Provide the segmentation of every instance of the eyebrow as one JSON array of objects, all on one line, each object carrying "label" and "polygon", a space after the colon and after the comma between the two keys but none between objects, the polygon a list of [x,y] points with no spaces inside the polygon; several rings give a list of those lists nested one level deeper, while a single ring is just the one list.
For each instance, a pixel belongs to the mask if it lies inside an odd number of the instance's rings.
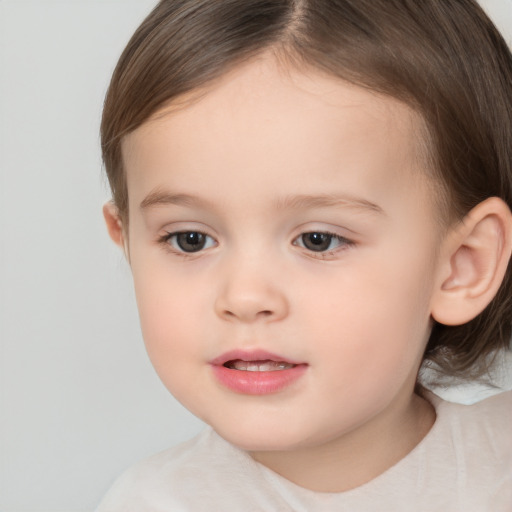
[{"label": "eyebrow", "polygon": [[385,215],[384,210],[377,204],[362,198],[346,195],[329,194],[311,195],[302,195],[288,196],[277,201],[277,209],[307,209],[333,207],[346,207],[367,212],[375,213],[381,215]]},{"label": "eyebrow", "polygon": [[205,207],[211,205],[208,201],[192,195],[180,193],[181,194],[174,194],[161,190],[155,190],[147,195],[140,204],[140,209],[144,210],[152,207],[169,205],[188,206],[200,206]]},{"label": "eyebrow", "polygon": [[[324,194],[314,195],[303,194],[299,195],[287,196],[276,201],[275,206],[277,210],[298,209],[326,208],[331,207],[345,207],[381,215],[385,215],[384,210],[377,204],[362,198],[355,197],[348,195]],[[205,208],[212,207],[212,203],[207,200],[193,195],[181,193],[175,194],[160,190],[155,190],[147,195],[139,205],[142,210],[157,206],[173,205],[189,207],[196,206]]]}]

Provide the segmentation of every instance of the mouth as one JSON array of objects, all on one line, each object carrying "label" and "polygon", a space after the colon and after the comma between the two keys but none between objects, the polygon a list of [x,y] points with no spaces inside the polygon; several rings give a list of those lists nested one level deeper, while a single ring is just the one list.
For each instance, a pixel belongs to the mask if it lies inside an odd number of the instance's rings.
[{"label": "mouth", "polygon": [[266,360],[257,360],[247,361],[240,359],[233,360],[230,360],[223,364],[224,367],[229,369],[242,371],[255,372],[270,372],[286,370],[293,368],[297,365],[281,361],[276,361],[268,359]]},{"label": "mouth", "polygon": [[227,352],[209,362],[214,366],[222,366],[229,369],[243,371],[261,372],[280,371],[290,369],[297,366],[307,364],[289,358],[282,355],[275,354],[261,349],[249,350],[238,349]]},{"label": "mouth", "polygon": [[210,362],[215,379],[224,387],[239,394],[254,395],[262,395],[278,393],[291,386],[303,376],[308,367],[307,363],[294,361],[284,357],[261,350],[246,351],[242,350],[235,350],[222,355]]}]

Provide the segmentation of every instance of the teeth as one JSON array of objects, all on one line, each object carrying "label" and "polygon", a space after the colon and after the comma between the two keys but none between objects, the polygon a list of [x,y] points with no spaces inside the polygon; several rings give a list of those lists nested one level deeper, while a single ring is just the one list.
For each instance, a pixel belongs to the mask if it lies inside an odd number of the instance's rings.
[{"label": "teeth", "polygon": [[230,361],[225,364],[228,368],[244,371],[257,372],[262,372],[277,371],[282,370],[289,369],[294,367],[294,365],[289,363],[273,361],[248,361],[236,360],[234,361]]}]

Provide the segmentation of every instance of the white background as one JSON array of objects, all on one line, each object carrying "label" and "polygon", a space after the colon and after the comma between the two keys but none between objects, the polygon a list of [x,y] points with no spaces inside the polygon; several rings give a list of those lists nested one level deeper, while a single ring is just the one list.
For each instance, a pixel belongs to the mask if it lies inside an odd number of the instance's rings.
[{"label": "white background", "polygon": [[[98,131],[103,99],[115,62],[134,29],[157,1],[153,0],[0,0],[0,512],[91,512],[116,476],[132,462],[190,437],[201,429],[201,423],[184,410],[165,390],[150,367],[140,335],[128,267],[107,237],[102,223],[101,206],[108,196],[101,166]],[[482,2],[512,43],[512,0],[490,0]]]}]

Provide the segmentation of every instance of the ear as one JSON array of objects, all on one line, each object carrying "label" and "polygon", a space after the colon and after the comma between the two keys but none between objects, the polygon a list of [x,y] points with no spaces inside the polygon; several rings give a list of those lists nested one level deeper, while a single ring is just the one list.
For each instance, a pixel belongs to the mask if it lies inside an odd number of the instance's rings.
[{"label": "ear", "polygon": [[497,197],[492,197],[480,203],[467,214],[463,221],[451,230],[445,238],[441,251],[441,259],[438,266],[439,274],[431,305],[431,314],[435,321],[447,325],[461,325],[471,320],[484,310],[496,294],[503,280],[512,251],[512,215],[506,203]]},{"label": "ear", "polygon": [[108,201],[103,207],[103,214],[106,224],[109,235],[115,244],[122,248],[126,252],[125,238],[124,234],[124,230],[119,214],[118,209],[112,201]]}]

